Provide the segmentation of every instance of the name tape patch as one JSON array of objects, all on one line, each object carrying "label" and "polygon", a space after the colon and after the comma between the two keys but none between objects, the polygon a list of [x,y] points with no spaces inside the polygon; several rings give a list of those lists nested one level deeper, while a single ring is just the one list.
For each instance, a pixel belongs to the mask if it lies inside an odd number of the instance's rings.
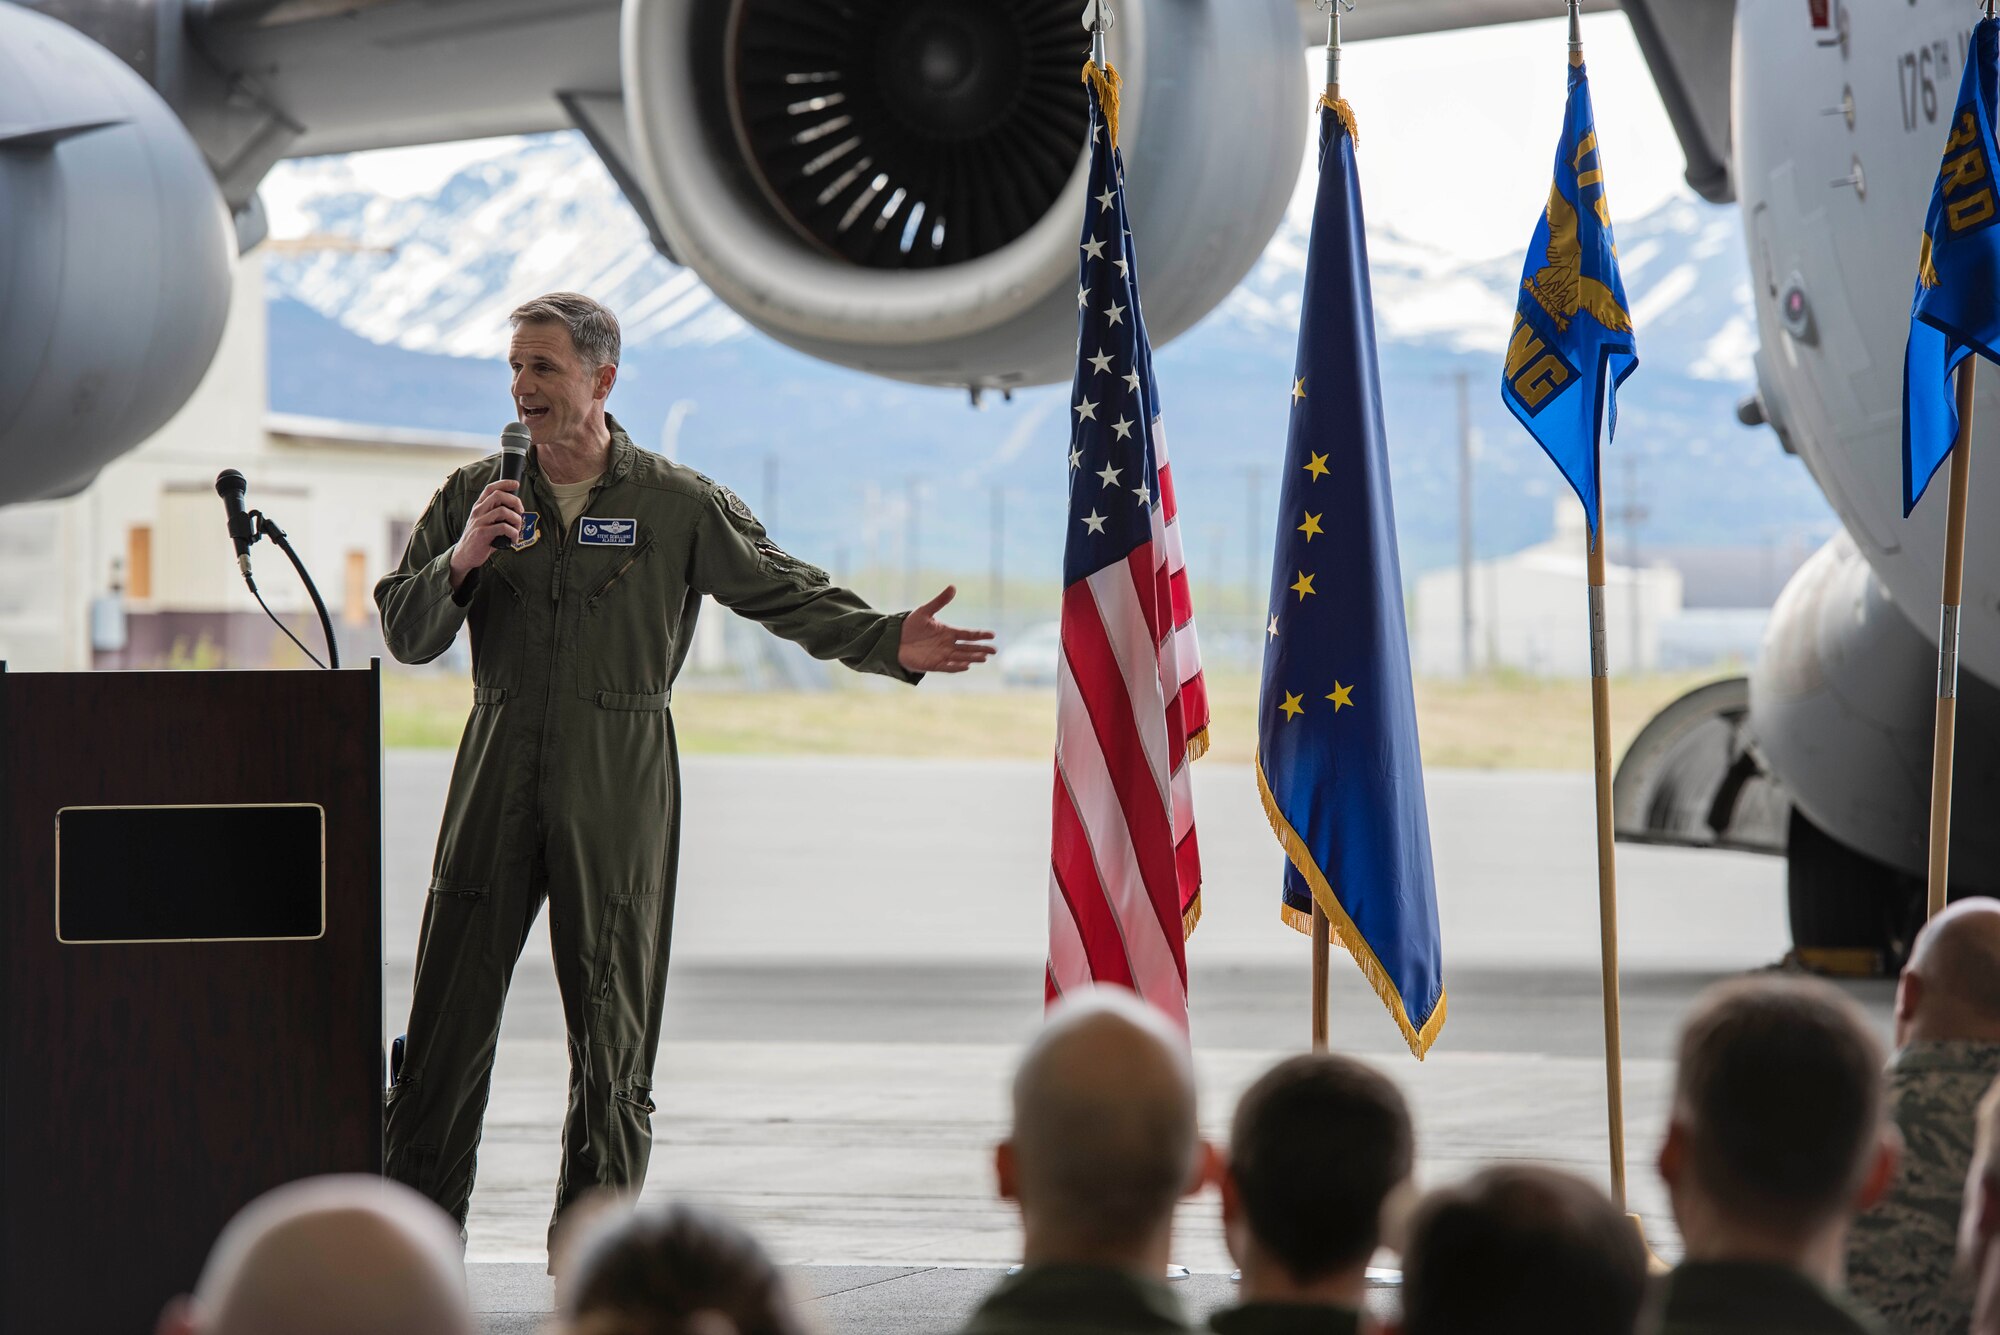
[{"label": "name tape patch", "polygon": [[586,517],[579,522],[578,540],[582,545],[635,546],[637,527],[635,518],[592,518]]}]

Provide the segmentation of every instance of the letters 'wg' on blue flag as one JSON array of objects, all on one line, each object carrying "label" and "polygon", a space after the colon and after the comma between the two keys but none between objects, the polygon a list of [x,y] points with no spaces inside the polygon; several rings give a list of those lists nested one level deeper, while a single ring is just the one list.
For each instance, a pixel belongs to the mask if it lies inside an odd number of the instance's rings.
[{"label": "letters 'wg' on blue flag", "polygon": [[1995,170],[2000,161],[1995,144],[1996,69],[2000,69],[2000,20],[1982,19],[1975,28],[1959,97],[1926,221],[1905,364],[1903,480],[1904,515],[1910,514],[1954,445],[1960,425],[1950,377],[1972,351],[2000,362],[2000,230],[2000,196],[1996,196]]},{"label": "letters 'wg' on blue flag", "polygon": [[1396,1020],[1413,1053],[1422,1058],[1443,1025],[1446,1009],[1432,859],[1382,412],[1371,290],[1351,118],[1344,105],[1323,111],[1319,192],[1311,235],[1277,535],[1259,712],[1258,780],[1267,814],[1288,855],[1282,912],[1291,925],[1308,931],[1315,901]]},{"label": "letters 'wg' on blue flag", "polygon": [[1571,56],[1566,117],[1547,206],[1531,242],[1505,364],[1502,399],[1555,462],[1582,501],[1592,536],[1598,532],[1600,495],[1600,439],[1616,435],[1616,389],[1639,365],[1633,328],[1618,262],[1586,71],[1580,56]]}]

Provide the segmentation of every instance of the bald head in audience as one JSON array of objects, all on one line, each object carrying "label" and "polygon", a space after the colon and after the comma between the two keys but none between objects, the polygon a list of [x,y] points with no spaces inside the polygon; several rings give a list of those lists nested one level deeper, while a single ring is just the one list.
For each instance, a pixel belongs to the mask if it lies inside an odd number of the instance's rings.
[{"label": "bald head in audience", "polygon": [[170,1303],[158,1326],[159,1335],[472,1335],[473,1327],[466,1294],[459,1236],[447,1216],[428,1200],[402,1185],[374,1177],[335,1176],[310,1179],[277,1188],[244,1207],[223,1231],[210,1252],[194,1296]]},{"label": "bald head in audience", "polygon": [[1920,931],[1897,989],[1895,1017],[1896,1046],[1929,1041],[1961,1041],[2000,1042],[2000,899],[1974,898],[1952,903]]},{"label": "bald head in audience", "polygon": [[1013,1131],[995,1152],[1000,1195],[1018,1204],[1024,1221],[1026,1262],[1114,1266],[1158,1277],[1167,1265],[1174,1207],[1181,1197],[1199,1188],[1208,1173],[1210,1157],[1197,1132],[1194,1080],[1186,1036],[1124,988],[1106,988],[1080,994],[1058,1007],[1019,1064],[1013,1088]]}]

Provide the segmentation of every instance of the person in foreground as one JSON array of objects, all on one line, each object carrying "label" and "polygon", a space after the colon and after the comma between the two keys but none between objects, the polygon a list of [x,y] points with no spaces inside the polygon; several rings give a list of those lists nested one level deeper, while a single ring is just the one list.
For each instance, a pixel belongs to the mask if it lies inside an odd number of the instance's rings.
[{"label": "person in foreground", "polygon": [[1600,1189],[1572,1175],[1530,1164],[1486,1168],[1463,1183],[1433,1191],[1415,1210],[1403,1256],[1402,1317],[1398,1335],[1533,1335],[1560,1330],[1565,1335],[1634,1335],[1647,1295],[1647,1257],[1640,1235]]},{"label": "person in foreground", "polygon": [[1197,1131],[1193,1072],[1185,1035],[1123,988],[1108,987],[1074,994],[1057,1008],[1022,1058],[1012,1088],[1012,1131],[995,1152],[999,1196],[1018,1205],[1024,1231],[1023,1269],[998,1286],[968,1321],[964,1335],[1104,1335],[1187,1330],[1181,1304],[1165,1283],[1176,1203],[1208,1180],[1211,1159]]},{"label": "person in foreground", "polygon": [[615,1206],[585,1225],[576,1241],[573,1264],[566,1264],[558,1280],[561,1335],[807,1335],[776,1268],[755,1238],[712,1211],[681,1202],[629,1211]]},{"label": "person in foreground", "polygon": [[1979,1102],[1976,1118],[1976,1145],[1965,1184],[1957,1245],[1958,1272],[1973,1295],[1969,1328],[1976,1335],[2000,1335],[2000,1082],[1996,1082]]},{"label": "person in foreground", "polygon": [[1858,1335],[1878,1329],[1841,1291],[1848,1230],[1853,1217],[1882,1197],[1895,1173],[1899,1139],[1885,1118],[1881,1050],[1858,1008],[1835,988],[1817,980],[1744,978],[1705,991],[1682,1029],[1669,1126],[1657,1160],[1685,1245],[1685,1261],[1666,1279],[1660,1335],[1782,1331],[1795,1335]]},{"label": "person in foreground", "polygon": [[211,1249],[194,1294],[170,1302],[157,1325],[158,1335],[473,1335],[458,1236],[447,1215],[414,1191],[383,1179],[356,1175],[313,1178],[281,1186],[245,1206],[225,1228]]},{"label": "person in foreground", "polygon": [[779,547],[732,491],[636,445],[605,409],[617,377],[621,335],[614,315],[589,297],[557,292],[517,308],[509,354],[514,408],[532,439],[520,482],[503,479],[498,455],[453,472],[414,528],[400,565],[375,587],[387,647],[403,663],[440,657],[469,622],[475,694],[449,788],[423,920],[404,1060],[390,1091],[385,1132],[387,1174],[431,1197],[464,1226],[510,973],[544,902],[567,1031],[570,1078],[555,1212],[594,1188],[636,1190],[644,1180],[652,1140],[653,1082],[675,901],[681,798],[669,699],[705,595],[825,659],[913,684],[929,671],[962,672],[990,655],[989,633],[959,630],[936,619],[952,589],[910,614],[884,615]]},{"label": "person in foreground", "polygon": [[1414,1158],[1413,1133],[1406,1103],[1392,1081],[1359,1062],[1339,1056],[1311,1055],[1284,1060],[1253,1084],[1238,1103],[1220,1186],[1226,1245],[1241,1271],[1240,1305],[1214,1314],[1209,1322],[1216,1335],[1352,1335],[1360,1329],[1368,1263],[1381,1242],[1385,1205],[1407,1186]]},{"label": "person in foreground", "polygon": [[1849,1290],[1904,1335],[1964,1335],[1971,1323],[1972,1295],[1962,1278],[1954,1279],[1954,1254],[1980,1099],[2000,1073],[2000,901],[1979,897],[1951,904],[1921,930],[1898,985],[1894,1013],[1897,1050],[1888,1065],[1888,1103],[1904,1147],[1899,1177],[1884,1198],[1857,1218],[1847,1248]]}]

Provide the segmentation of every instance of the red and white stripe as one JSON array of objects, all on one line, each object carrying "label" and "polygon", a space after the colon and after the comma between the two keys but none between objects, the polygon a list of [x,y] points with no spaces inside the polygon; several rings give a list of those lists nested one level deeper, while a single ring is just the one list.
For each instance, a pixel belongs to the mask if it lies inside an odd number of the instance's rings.
[{"label": "red and white stripe", "polygon": [[1199,914],[1200,871],[1188,765],[1205,748],[1208,713],[1170,471],[1157,421],[1152,432],[1161,491],[1152,508],[1152,541],[1066,589],[1062,609],[1050,899],[1051,934],[1046,986],[1051,1003],[1067,991],[1097,983],[1126,985],[1184,1026],[1188,1012],[1184,942]]}]

